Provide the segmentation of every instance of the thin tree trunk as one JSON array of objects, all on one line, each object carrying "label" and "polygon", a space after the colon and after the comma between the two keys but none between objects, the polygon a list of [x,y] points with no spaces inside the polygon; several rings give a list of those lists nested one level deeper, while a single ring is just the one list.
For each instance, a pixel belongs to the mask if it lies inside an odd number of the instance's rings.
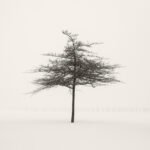
[{"label": "thin tree trunk", "polygon": [[71,123],[74,123],[75,113],[75,78],[74,80],[72,92],[72,110],[71,119]]},{"label": "thin tree trunk", "polygon": [[73,83],[72,96],[72,110],[71,119],[71,123],[74,123],[75,113],[75,93],[76,79],[76,59],[75,46],[73,41],[74,53],[74,68],[73,79]]}]

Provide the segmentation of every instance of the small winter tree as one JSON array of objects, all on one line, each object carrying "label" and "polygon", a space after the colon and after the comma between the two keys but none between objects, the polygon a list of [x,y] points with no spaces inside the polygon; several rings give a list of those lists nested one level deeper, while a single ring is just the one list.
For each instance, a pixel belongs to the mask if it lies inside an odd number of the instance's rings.
[{"label": "small winter tree", "polygon": [[77,40],[78,35],[69,33],[68,31],[63,31],[62,33],[68,37],[68,41],[67,44],[64,49],[64,53],[60,54],[55,54],[49,53],[43,55],[55,57],[55,59],[50,59],[49,61],[50,63],[46,65],[42,65],[38,68],[33,71],[36,72],[43,72],[44,76],[34,81],[35,85],[36,84],[41,86],[32,93],[36,93],[42,90],[54,87],[55,86],[63,86],[68,88],[72,90],[72,107],[71,120],[72,124],[74,122],[75,114],[75,94],[76,86],[83,85],[90,85],[93,87],[95,87],[99,85],[105,85],[109,83],[112,83],[119,82],[114,76],[114,69],[118,68],[118,65],[110,65],[104,62],[102,57],[96,56],[96,55],[90,51],[88,50],[94,45],[99,43],[85,43]]}]

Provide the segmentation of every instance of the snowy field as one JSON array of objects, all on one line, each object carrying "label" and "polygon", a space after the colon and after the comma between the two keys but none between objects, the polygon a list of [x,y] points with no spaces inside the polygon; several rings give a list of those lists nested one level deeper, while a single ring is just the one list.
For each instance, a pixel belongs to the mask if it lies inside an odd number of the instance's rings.
[{"label": "snowy field", "polygon": [[[75,124],[71,124],[69,121],[68,114],[61,115],[64,116],[60,119],[60,113],[53,115],[55,114],[41,113],[37,112],[33,113],[26,113],[20,112],[20,115],[18,112],[10,113],[4,113],[0,115],[0,150],[150,150],[150,115],[147,113],[129,113],[131,114],[123,113],[102,113],[99,117],[99,119],[91,119],[92,115],[86,118],[87,114],[77,115],[78,118]],[[55,121],[54,119],[52,116],[55,116]]]}]

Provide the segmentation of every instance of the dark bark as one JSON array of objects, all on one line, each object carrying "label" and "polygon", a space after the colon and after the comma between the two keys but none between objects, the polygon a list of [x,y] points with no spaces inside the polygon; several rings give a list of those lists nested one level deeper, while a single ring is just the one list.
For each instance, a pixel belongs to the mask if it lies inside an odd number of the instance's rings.
[{"label": "dark bark", "polygon": [[71,123],[74,123],[75,113],[75,94],[76,80],[76,54],[75,50],[77,50],[75,48],[74,41],[72,41],[73,45],[74,53],[74,69],[73,78],[73,82],[72,95],[72,110],[71,119]]},{"label": "dark bark", "polygon": [[72,93],[72,110],[71,119],[71,123],[74,123],[75,113],[75,77],[74,80]]}]

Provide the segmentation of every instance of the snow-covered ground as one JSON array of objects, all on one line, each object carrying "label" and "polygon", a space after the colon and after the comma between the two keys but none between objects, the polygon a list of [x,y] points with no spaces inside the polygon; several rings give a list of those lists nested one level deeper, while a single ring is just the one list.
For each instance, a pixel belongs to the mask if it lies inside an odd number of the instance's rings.
[{"label": "snow-covered ground", "polygon": [[0,150],[150,150],[150,117],[149,113],[103,113],[99,114],[99,119],[95,117],[92,120],[92,117],[97,115],[92,114],[87,117],[87,113],[82,113],[82,115],[76,114],[76,123],[72,125],[69,121],[68,113],[63,115],[61,114],[64,117],[59,117],[60,113],[41,113],[37,112],[31,113],[15,112],[11,113],[9,112],[0,114]]}]

